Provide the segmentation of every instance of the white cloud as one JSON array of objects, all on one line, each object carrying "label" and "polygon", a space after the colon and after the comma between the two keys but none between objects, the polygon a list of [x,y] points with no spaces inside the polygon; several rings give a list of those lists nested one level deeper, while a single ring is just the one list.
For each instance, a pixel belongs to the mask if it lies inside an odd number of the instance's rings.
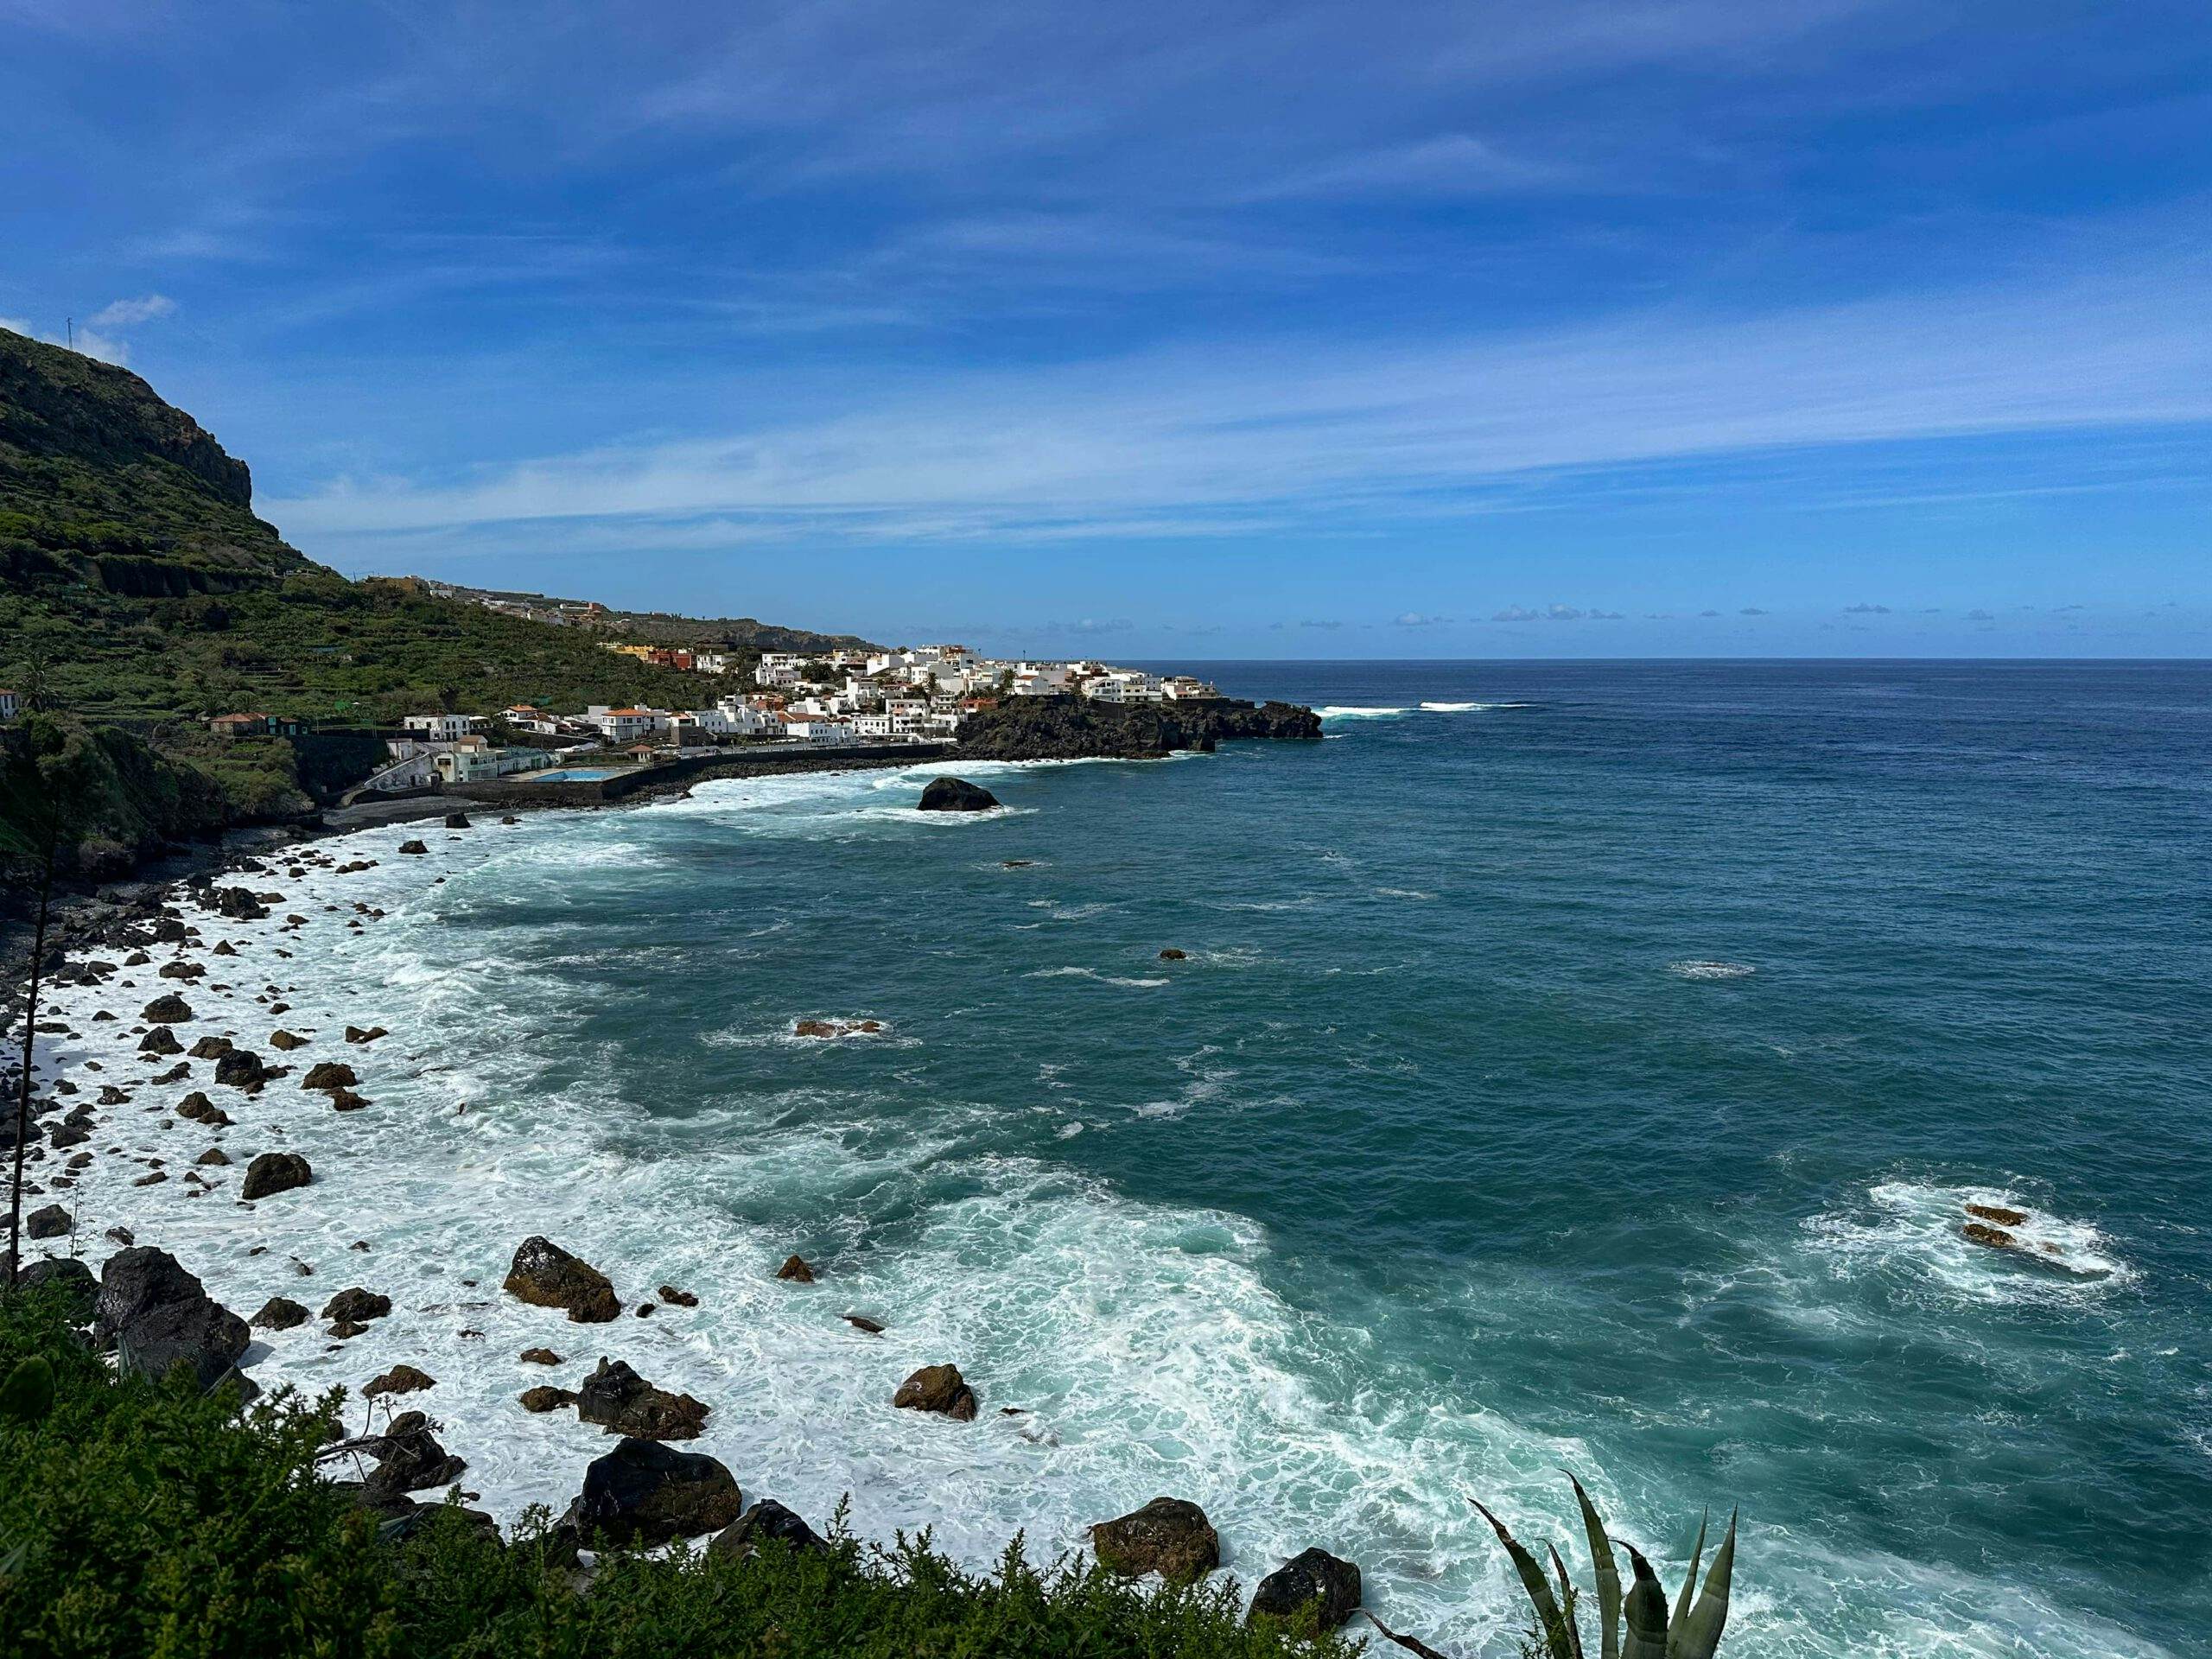
[{"label": "white cloud", "polygon": [[123,328],[167,317],[177,309],[176,302],[163,294],[153,293],[139,298],[116,300],[94,314],[88,321],[93,327]]}]

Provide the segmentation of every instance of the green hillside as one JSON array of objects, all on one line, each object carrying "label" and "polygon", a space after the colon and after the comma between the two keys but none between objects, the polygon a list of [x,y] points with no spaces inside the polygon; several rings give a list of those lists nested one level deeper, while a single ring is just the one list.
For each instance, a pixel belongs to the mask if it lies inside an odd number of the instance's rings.
[{"label": "green hillside", "polygon": [[[30,772],[67,764],[65,842],[86,850],[87,870],[115,868],[155,842],[301,811],[356,778],[376,747],[367,732],[420,711],[493,712],[518,701],[569,709],[596,702],[696,706],[728,690],[728,682],[652,666],[599,648],[609,634],[505,615],[406,578],[351,582],[306,558],[252,512],[251,474],[205,430],[129,372],[0,329],[0,686],[35,693],[46,715],[36,738],[25,721],[6,738],[0,790],[0,861],[30,841],[22,816],[47,789]],[[207,733],[207,718],[223,712],[276,713],[312,721],[317,738],[225,743]],[[681,619],[655,618],[654,638],[677,639]],[[717,639],[712,625],[697,625],[700,643]]]}]

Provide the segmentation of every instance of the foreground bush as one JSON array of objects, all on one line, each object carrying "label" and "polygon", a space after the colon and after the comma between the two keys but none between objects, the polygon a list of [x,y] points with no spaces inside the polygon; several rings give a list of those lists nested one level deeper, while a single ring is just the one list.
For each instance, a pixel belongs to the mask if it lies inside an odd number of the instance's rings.
[{"label": "foreground bush", "polygon": [[829,1553],[794,1555],[776,1546],[740,1562],[690,1553],[607,1557],[585,1592],[561,1567],[541,1513],[502,1544],[451,1507],[430,1511],[399,1538],[314,1472],[313,1456],[335,1421],[336,1395],[313,1406],[281,1394],[238,1414],[228,1394],[200,1398],[185,1380],[118,1379],[71,1333],[66,1302],[53,1291],[0,1298],[0,1653],[14,1658],[313,1655],[335,1659],[524,1658],[905,1659],[905,1656],[1056,1656],[1062,1659],[1260,1659],[1293,1654],[1332,1659],[1355,1644],[1243,1628],[1234,1589],[1146,1592],[1072,1564],[1033,1567],[1015,1544],[990,1574],[968,1573],[917,1540],[876,1550],[836,1530]]}]

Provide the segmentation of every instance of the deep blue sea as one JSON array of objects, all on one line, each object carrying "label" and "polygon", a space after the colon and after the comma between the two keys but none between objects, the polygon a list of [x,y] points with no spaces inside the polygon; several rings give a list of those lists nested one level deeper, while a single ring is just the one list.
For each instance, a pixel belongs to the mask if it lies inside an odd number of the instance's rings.
[{"label": "deep blue sea", "polygon": [[[2212,665],[1287,664],[1202,665],[1228,690],[1324,708],[1328,739],[1151,763],[969,767],[1007,810],[973,819],[915,814],[924,771],[712,784],[687,801],[436,836],[429,861],[388,856],[407,829],[353,837],[377,871],[315,880],[391,912],[371,928],[238,938],[244,982],[296,984],[294,1016],[392,1026],[362,1067],[376,1109],[340,1117],[271,1104],[318,1170],[317,1205],[246,1218],[114,1175],[85,1202],[171,1244],[239,1306],[282,1291],[265,1262],[292,1252],[396,1294],[404,1313],[334,1357],[315,1329],[276,1338],[259,1374],[327,1387],[405,1358],[442,1378],[434,1403],[490,1507],[566,1501],[596,1436],[515,1408],[520,1346],[549,1338],[581,1369],[604,1351],[715,1406],[703,1449],[818,1522],[846,1492],[862,1534],[933,1523],[941,1543],[987,1560],[1018,1527],[1046,1554],[1159,1492],[1201,1501],[1244,1584],[1309,1544],[1354,1557],[1384,1618],[1457,1654],[1509,1655],[1519,1593],[1466,1494],[1583,1564],[1566,1468],[1675,1584],[1702,1509],[1744,1516],[1730,1642],[1738,1657],[2212,1654]],[[643,1298],[666,1280],[699,1293],[701,1309],[587,1331],[486,1297],[521,1235],[548,1231]],[[985,1414],[963,1426],[887,1408],[907,1370],[950,1358],[975,1382]],[[1963,1238],[1969,1201],[2027,1211],[2011,1252]],[[880,1035],[821,1043],[789,1034],[801,1017],[880,1020]],[[816,1264],[811,1288],[768,1276],[791,1250]]]}]

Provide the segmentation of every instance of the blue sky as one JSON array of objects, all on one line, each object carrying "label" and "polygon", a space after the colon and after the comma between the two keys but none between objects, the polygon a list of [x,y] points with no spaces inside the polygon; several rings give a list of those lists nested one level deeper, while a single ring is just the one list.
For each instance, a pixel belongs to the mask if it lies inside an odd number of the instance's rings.
[{"label": "blue sky", "polygon": [[996,648],[1163,656],[2207,655],[2212,609],[2212,16],[2201,0],[2114,5],[1815,0],[1107,6],[921,0],[726,7],[223,4],[0,0],[0,320],[126,361],[254,466],[259,509],[308,553],[351,573],[399,572]]}]

